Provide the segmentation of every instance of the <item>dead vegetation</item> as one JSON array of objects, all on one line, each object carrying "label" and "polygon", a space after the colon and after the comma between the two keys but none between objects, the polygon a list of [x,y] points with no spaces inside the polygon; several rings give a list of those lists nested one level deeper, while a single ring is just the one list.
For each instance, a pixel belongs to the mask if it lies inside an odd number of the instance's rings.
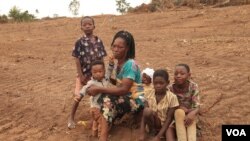
[{"label": "dead vegetation", "polygon": [[250,0],[152,0],[152,2],[148,4],[143,4],[134,8],[132,8],[128,11],[131,13],[135,13],[152,12],[157,12],[155,11],[162,12],[168,10],[168,9],[177,8],[181,6],[185,6],[193,8],[201,8],[204,6],[222,7],[227,6],[243,5],[250,4]]}]

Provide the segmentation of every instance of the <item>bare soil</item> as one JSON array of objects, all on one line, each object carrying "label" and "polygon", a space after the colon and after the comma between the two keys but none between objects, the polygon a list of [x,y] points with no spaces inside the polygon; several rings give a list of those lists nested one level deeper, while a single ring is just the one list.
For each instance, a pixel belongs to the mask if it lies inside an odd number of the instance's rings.
[{"label": "bare soil", "polygon": [[[250,91],[250,5],[220,8],[211,8],[207,7],[202,9],[179,8],[161,13],[131,14],[119,16],[105,15],[94,17],[96,24],[95,34],[102,39],[109,54],[111,53],[110,44],[115,33],[122,29],[128,30],[134,35],[136,42],[136,59],[142,68],[151,67],[155,69],[164,68],[168,69],[173,82],[173,67],[179,63],[186,63],[190,65],[192,73],[192,78],[200,87],[202,104],[201,113],[202,137],[198,137],[200,141],[221,141],[221,124],[250,124]],[[82,34],[80,27],[80,18],[63,18],[51,20],[42,20],[28,23],[12,24],[0,24],[0,31],[0,102],[0,140],[11,141],[35,141],[40,140],[89,141],[88,135],[89,131],[82,126],[78,126],[73,130],[67,130],[67,119],[70,111],[74,89],[76,69],[71,53],[75,42]],[[112,141],[137,141],[138,130],[122,127],[115,127],[110,136]],[[76,117],[76,121],[89,119],[88,110],[89,105],[87,97],[80,104]]]}]

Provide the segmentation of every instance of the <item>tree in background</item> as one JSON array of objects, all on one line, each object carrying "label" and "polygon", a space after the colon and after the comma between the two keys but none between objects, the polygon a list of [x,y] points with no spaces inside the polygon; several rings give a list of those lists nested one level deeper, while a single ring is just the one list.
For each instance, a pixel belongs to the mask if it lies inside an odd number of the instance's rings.
[{"label": "tree in background", "polygon": [[9,12],[9,15],[8,16],[15,20],[15,19],[19,19],[20,18],[21,10],[19,9],[15,6],[11,8]]},{"label": "tree in background", "polygon": [[37,9],[35,10],[36,14],[39,14],[39,10]]},{"label": "tree in background", "polygon": [[127,0],[116,0],[116,4],[118,8],[117,7],[117,11],[123,14],[127,12],[130,7],[130,4],[125,1]]},{"label": "tree in background", "polygon": [[23,12],[15,6],[14,7],[10,9],[9,14],[8,16],[16,22],[26,22],[31,21],[35,19],[35,16],[33,14],[29,14],[29,12],[27,10]]},{"label": "tree in background", "polygon": [[0,15],[0,23],[7,23],[8,21],[8,17],[5,15]]},{"label": "tree in background", "polygon": [[53,14],[53,18],[58,18],[59,16],[59,14]]},{"label": "tree in background", "polygon": [[80,2],[77,0],[72,0],[69,5],[69,9],[72,13],[72,14],[76,16],[80,13],[78,13],[80,6]]}]

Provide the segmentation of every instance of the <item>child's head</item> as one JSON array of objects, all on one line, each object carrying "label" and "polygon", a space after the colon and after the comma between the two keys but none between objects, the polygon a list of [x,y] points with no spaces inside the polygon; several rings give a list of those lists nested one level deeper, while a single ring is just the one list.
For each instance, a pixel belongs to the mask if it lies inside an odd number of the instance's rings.
[{"label": "child's head", "polygon": [[165,93],[167,89],[167,85],[169,84],[169,75],[167,71],[162,69],[158,69],[160,70],[156,70],[153,75],[153,82],[154,88],[156,93]]},{"label": "child's head", "polygon": [[149,68],[147,68],[143,70],[142,73],[142,83],[147,85],[151,84],[151,83],[153,79],[154,70]]},{"label": "child's head", "polygon": [[96,81],[101,81],[104,77],[105,79],[105,67],[104,62],[100,60],[98,60],[94,61],[91,65],[91,72],[93,79],[98,80]]},{"label": "child's head", "polygon": [[82,18],[81,21],[81,26],[82,32],[83,30],[85,34],[88,35],[92,35],[93,33],[94,28],[95,30],[95,23],[93,18],[88,16],[86,16]]},{"label": "child's head", "polygon": [[185,83],[190,77],[191,75],[189,66],[186,64],[178,64],[177,66],[176,64],[174,76],[175,84],[181,85]]}]

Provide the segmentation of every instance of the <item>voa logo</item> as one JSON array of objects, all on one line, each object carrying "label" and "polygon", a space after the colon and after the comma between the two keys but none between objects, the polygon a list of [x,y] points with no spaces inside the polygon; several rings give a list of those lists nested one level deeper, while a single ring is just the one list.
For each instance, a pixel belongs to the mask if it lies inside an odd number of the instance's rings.
[{"label": "voa logo", "polygon": [[244,129],[239,129],[241,130],[237,129],[226,129],[227,135],[229,136],[233,135],[234,136],[246,136],[246,134]]}]

